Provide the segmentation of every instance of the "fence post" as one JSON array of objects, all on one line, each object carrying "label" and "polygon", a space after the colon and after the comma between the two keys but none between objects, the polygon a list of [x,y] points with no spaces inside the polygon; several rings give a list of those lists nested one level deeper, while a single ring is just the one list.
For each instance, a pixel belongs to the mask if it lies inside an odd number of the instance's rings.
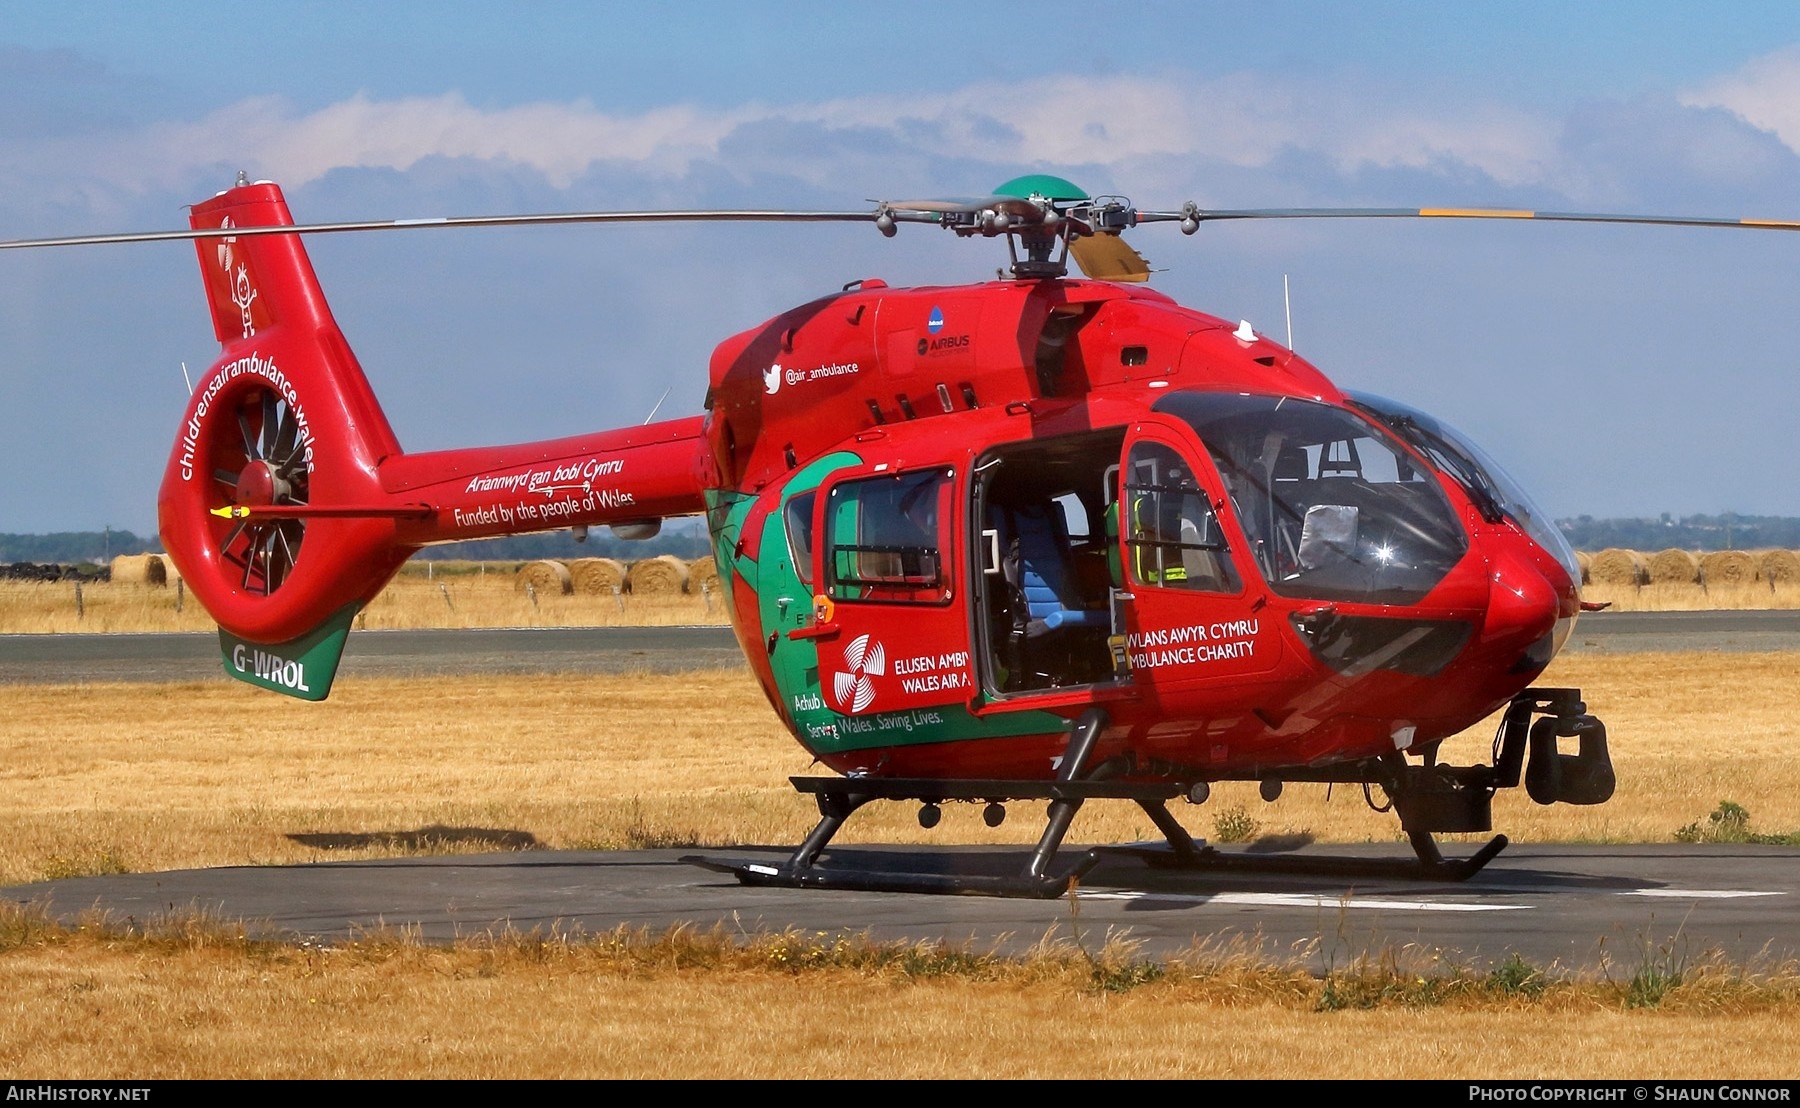
[{"label": "fence post", "polygon": [[454,612],[454,606],[446,585],[439,582],[438,586],[445,602],[447,609]]},{"label": "fence post", "polygon": [[75,582],[75,600],[78,619],[84,618],[84,606],[82,582],[78,578]]},{"label": "fence post", "polygon": [[535,611],[538,607],[538,603],[535,588],[533,584],[528,582],[526,586],[526,590],[529,598]]},{"label": "fence post", "polygon": [[185,581],[181,578],[177,578],[175,609],[177,614],[182,613],[184,605],[185,589]]}]

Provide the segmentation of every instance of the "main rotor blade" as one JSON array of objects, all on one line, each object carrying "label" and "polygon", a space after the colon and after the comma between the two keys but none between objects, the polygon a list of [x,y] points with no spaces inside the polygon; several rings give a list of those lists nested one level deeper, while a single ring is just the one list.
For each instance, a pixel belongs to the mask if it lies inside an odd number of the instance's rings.
[{"label": "main rotor blade", "polygon": [[1017,198],[993,195],[985,197],[942,198],[919,200],[899,200],[879,202],[890,210],[956,214],[961,213],[973,213],[1006,201],[1016,202]]},{"label": "main rotor blade", "polygon": [[1030,199],[1003,195],[992,195],[980,198],[950,198],[931,200],[882,201],[882,207],[899,218],[911,213],[922,213],[928,215],[959,214],[973,214],[986,210],[1034,220],[1043,217],[1044,208]]},{"label": "main rotor blade", "polygon": [[1547,212],[1531,210],[1475,208],[1316,208],[1209,210],[1196,207],[1174,212],[1138,212],[1138,223],[1169,222],[1191,219],[1198,223],[1214,221],[1267,219],[1327,219],[1340,218],[1373,219],[1428,218],[1513,220],[1557,222],[1716,227],[1782,230],[1800,230],[1800,220],[1781,220],[1746,218],[1724,218],[1613,213]]},{"label": "main rotor blade", "polygon": [[592,223],[717,222],[873,222],[884,213],[901,222],[937,222],[936,216],[920,212],[898,211],[887,213],[878,209],[866,211],[692,210],[553,213],[501,216],[446,217],[375,221],[358,221],[280,226],[259,226],[92,235],[0,241],[0,250],[29,248],[189,240],[275,234],[315,234],[431,228],[560,225]]}]

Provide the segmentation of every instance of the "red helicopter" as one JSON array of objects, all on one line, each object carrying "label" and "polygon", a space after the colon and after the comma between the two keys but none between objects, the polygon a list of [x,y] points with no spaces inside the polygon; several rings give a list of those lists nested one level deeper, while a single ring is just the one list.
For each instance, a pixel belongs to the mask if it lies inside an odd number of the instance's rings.
[{"label": "red helicopter", "polygon": [[[1055,897],[1111,850],[1056,859],[1076,812],[1091,799],[1138,803],[1168,841],[1131,848],[1155,863],[1198,869],[1316,869],[1460,881],[1507,845],[1499,835],[1466,859],[1445,859],[1434,835],[1490,831],[1493,793],[1522,784],[1538,803],[1601,804],[1615,789],[1605,730],[1574,689],[1533,687],[1583,610],[1574,552],[1523,491],[1462,434],[1406,404],[1340,389],[1304,359],[1252,329],[1184,307],[1147,286],[1148,266],[1120,234],[1142,224],[1266,218],[1475,218],[1780,227],[1768,221],[1448,209],[1141,210],[1050,176],[1022,176],[980,200],[887,202],[856,212],[616,212],[296,226],[276,184],[245,181],[192,209],[191,230],[7,243],[5,247],[192,238],[222,354],[195,386],[160,488],[159,533],[185,580],[219,625],[225,672],[281,694],[324,699],[355,614],[426,544],[603,524],[625,537],[651,537],[666,518],[704,514],[738,643],[772,707],[800,744],[837,775],[792,779],[818,805],[821,821],[782,865],[692,858],[752,884]],[[705,414],[545,442],[426,453],[404,452],[330,311],[302,244],[304,234],[407,227],[682,220],[841,221],[932,225],[1009,244],[1010,279],[909,290],[861,279],[723,341],[712,355]],[[1395,811],[1416,855],[1377,861],[1235,855],[1194,840],[1168,810],[1170,800],[1202,801],[1218,780],[1255,780],[1270,800],[1290,781],[1353,784]],[[928,828],[948,802],[980,802],[991,826],[1013,801],[1048,801],[1044,831],[1019,873],[999,876],[857,870],[820,859],[846,818],[873,800],[915,801]],[[1490,764],[1440,763],[1439,742],[1504,709]]]}]

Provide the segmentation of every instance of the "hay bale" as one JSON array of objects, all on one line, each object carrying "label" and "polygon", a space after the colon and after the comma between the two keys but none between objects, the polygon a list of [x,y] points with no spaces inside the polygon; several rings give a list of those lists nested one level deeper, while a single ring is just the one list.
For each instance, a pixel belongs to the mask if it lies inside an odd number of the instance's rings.
[{"label": "hay bale", "polygon": [[630,589],[634,596],[676,596],[688,591],[688,568],[686,563],[673,555],[660,555],[633,563],[628,574]]},{"label": "hay bale", "polygon": [[573,590],[577,595],[594,596],[611,596],[626,589],[628,569],[624,563],[613,559],[600,557],[587,557],[571,561],[568,568],[572,579]]},{"label": "hay bale", "polygon": [[168,566],[160,555],[152,554],[120,555],[113,558],[110,567],[110,580],[116,583],[154,587],[165,587],[169,582]]},{"label": "hay bale", "polygon": [[1758,571],[1761,578],[1772,585],[1800,583],[1800,552],[1782,549],[1765,551],[1758,560]]},{"label": "hay bale", "polygon": [[1707,586],[1754,583],[1758,577],[1757,559],[1745,552],[1733,550],[1709,552],[1701,560],[1701,582]]},{"label": "hay bale", "polygon": [[1647,568],[1643,558],[1638,552],[1614,548],[1610,548],[1594,555],[1589,568],[1589,579],[1593,584],[1640,585],[1647,581]]},{"label": "hay bale", "polygon": [[716,594],[719,588],[719,575],[715,557],[708,556],[691,561],[688,565],[688,590],[694,593],[710,592]]},{"label": "hay bale", "polygon": [[1580,584],[1589,584],[1592,559],[1592,555],[1586,552],[1577,551],[1575,556],[1578,564],[1580,580]]},{"label": "hay bale", "polygon": [[515,579],[515,589],[523,593],[529,585],[535,595],[570,595],[573,589],[571,573],[567,565],[558,560],[540,560],[523,564],[517,572]]},{"label": "hay bale", "polygon": [[1676,548],[1670,548],[1659,552],[1650,558],[1647,564],[1648,579],[1651,584],[1696,584],[1699,580],[1699,560],[1691,552]]}]

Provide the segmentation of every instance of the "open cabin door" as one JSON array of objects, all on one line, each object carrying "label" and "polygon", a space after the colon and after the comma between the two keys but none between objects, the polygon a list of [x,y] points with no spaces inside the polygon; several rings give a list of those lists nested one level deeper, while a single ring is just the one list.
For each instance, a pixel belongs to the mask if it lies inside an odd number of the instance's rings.
[{"label": "open cabin door", "polygon": [[1114,625],[1123,583],[1106,521],[1125,431],[1117,428],[1037,439],[998,448],[981,455],[972,472],[971,590],[982,693],[991,702],[1036,698],[1130,680],[1122,664],[1122,632]]}]

